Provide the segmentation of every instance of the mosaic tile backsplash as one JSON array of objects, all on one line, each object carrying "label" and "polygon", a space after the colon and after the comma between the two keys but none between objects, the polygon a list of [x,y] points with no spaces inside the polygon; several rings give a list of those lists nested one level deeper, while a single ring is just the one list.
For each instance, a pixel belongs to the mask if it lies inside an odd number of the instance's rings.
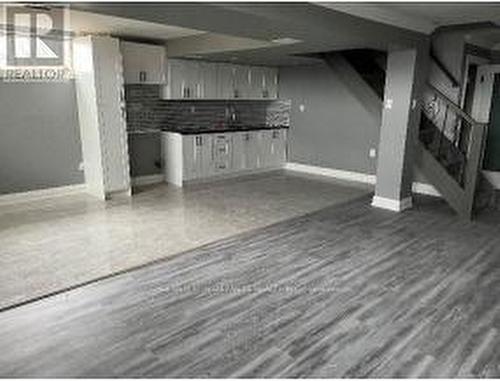
[{"label": "mosaic tile backsplash", "polygon": [[258,126],[265,125],[271,125],[290,126],[290,101],[284,100],[264,100],[252,101],[240,100],[236,101],[226,100],[211,100],[185,101],[163,100],[159,99],[160,89],[159,85],[125,85],[125,94],[127,113],[127,128],[131,130],[147,128],[148,129],[160,129],[168,127],[178,129],[203,128],[207,129],[225,127],[229,124]]}]

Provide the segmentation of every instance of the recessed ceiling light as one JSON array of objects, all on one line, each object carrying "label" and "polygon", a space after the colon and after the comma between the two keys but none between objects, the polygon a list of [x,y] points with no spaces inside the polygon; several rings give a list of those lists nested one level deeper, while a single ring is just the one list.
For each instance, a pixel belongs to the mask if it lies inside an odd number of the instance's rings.
[{"label": "recessed ceiling light", "polygon": [[293,44],[298,43],[303,41],[296,39],[288,37],[284,37],[282,38],[277,38],[270,41],[273,43],[283,45],[289,44]]}]

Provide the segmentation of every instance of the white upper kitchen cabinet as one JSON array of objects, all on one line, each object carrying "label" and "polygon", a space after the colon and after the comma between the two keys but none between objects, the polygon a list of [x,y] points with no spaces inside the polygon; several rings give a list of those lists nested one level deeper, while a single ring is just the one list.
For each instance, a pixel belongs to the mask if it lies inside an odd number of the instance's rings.
[{"label": "white upper kitchen cabinet", "polygon": [[178,59],[168,59],[166,66],[167,85],[163,88],[161,96],[164,99],[237,99],[277,99],[277,69],[264,67],[259,67],[202,61]]},{"label": "white upper kitchen cabinet", "polygon": [[120,41],[120,49],[123,57],[124,79],[126,84],[166,84],[165,61],[166,50],[164,46],[124,41]]},{"label": "white upper kitchen cabinet", "polygon": [[122,59],[120,52],[119,40],[114,38],[101,36],[86,36],[74,38],[73,45],[75,82],[85,178],[88,192],[102,199],[106,199],[114,192],[130,192],[130,185],[129,162],[125,113]]},{"label": "white upper kitchen cabinet", "polygon": [[218,99],[249,99],[252,97],[251,84],[252,79],[251,78],[252,72],[250,66],[230,64],[218,64],[217,87],[218,88],[217,95]]},{"label": "white upper kitchen cabinet", "polygon": [[278,72],[276,68],[254,66],[248,68],[248,86],[246,91],[243,96],[248,99],[277,99],[278,95],[277,87],[278,85]]},{"label": "white upper kitchen cabinet", "polygon": [[216,94],[216,68],[211,64],[204,62],[191,60],[173,59],[168,59],[167,64],[167,85],[163,90],[162,99],[214,99]]}]

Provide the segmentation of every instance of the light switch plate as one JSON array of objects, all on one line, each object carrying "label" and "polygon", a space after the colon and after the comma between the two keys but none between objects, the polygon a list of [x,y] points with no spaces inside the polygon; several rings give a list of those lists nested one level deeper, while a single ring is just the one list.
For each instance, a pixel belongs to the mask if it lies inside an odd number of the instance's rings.
[{"label": "light switch plate", "polygon": [[375,158],[376,156],[376,149],[374,148],[370,148],[369,153],[369,157],[371,158]]},{"label": "light switch plate", "polygon": [[300,112],[304,112],[305,110],[305,105],[304,104],[300,104],[299,106],[299,110]]}]

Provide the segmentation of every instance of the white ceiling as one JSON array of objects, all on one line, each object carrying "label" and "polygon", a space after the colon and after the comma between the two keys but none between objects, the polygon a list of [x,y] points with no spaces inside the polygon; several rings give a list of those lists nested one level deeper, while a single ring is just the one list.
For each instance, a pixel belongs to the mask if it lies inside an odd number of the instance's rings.
[{"label": "white ceiling", "polygon": [[81,11],[70,10],[70,29],[77,34],[109,34],[117,36],[162,40],[167,40],[203,34],[205,32],[192,29],[142,21],[119,17]]},{"label": "white ceiling", "polygon": [[332,9],[380,22],[400,27],[425,33],[431,33],[435,28],[440,26],[462,24],[481,22],[489,22],[500,23],[500,3],[465,3],[461,2],[439,3],[424,2],[416,3],[398,2],[376,3],[346,3],[322,2],[316,4]]}]

